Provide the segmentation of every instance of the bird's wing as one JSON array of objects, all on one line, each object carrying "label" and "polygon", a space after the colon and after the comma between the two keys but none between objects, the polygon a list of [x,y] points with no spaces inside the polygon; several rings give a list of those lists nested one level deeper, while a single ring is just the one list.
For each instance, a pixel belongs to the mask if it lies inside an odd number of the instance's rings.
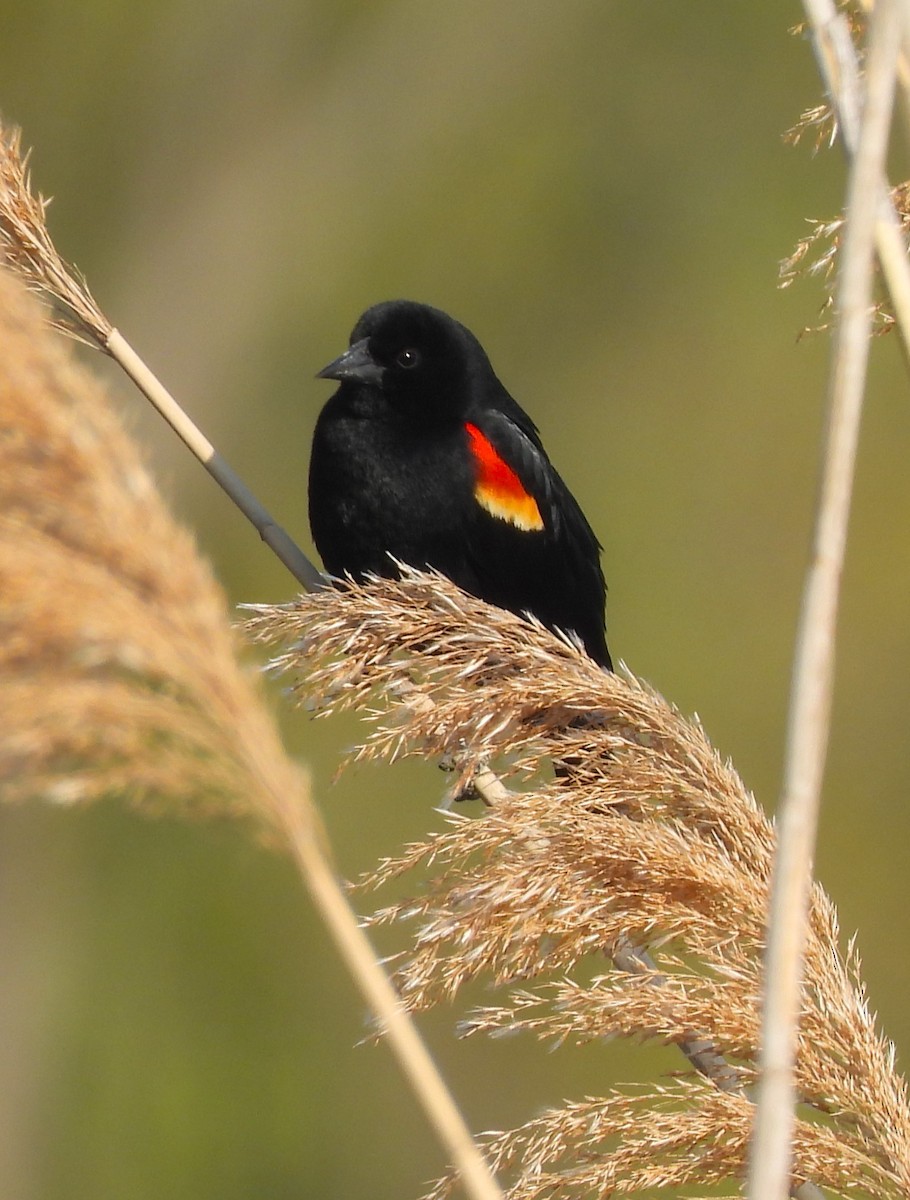
[{"label": "bird's wing", "polygon": [[[474,425],[480,435],[469,439],[472,451],[478,463],[478,484],[488,481],[491,492],[500,479],[502,491],[513,493],[516,503],[524,495],[533,501],[539,512],[543,531],[552,539],[572,545],[576,550],[596,559],[601,547],[582,510],[545,453],[535,427],[527,417],[521,425],[509,414],[496,410],[488,410],[479,417]],[[484,451],[489,466],[483,461]]]},{"label": "bird's wing", "polygon": [[514,419],[511,411],[487,409],[466,425],[468,444],[476,465],[475,499],[478,505],[478,526],[493,526],[503,531],[494,541],[502,549],[504,561],[497,561],[488,553],[495,530],[477,528],[477,537],[488,552],[476,555],[475,566],[479,576],[535,570],[546,572],[549,577],[524,582],[529,594],[536,594],[537,613],[552,613],[552,622],[579,632],[595,659],[609,665],[609,656],[603,636],[603,621],[606,587],[600,562],[600,544],[578,503],[552,465],[529,418],[515,405],[522,420]]}]

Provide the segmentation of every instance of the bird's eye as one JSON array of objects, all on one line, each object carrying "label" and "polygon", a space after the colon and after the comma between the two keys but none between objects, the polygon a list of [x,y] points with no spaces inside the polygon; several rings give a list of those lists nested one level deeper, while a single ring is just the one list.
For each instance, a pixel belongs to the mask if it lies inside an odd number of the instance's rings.
[{"label": "bird's eye", "polygon": [[404,369],[412,369],[418,366],[420,361],[420,354],[416,349],[410,348],[405,348],[398,353],[395,359],[395,364]]}]

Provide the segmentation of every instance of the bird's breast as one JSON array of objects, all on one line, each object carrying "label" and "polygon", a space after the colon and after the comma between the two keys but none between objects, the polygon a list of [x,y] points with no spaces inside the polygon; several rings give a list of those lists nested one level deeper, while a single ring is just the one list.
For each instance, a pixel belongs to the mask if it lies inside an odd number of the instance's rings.
[{"label": "bird's breast", "polygon": [[315,432],[311,470],[319,475],[321,493],[327,504],[336,504],[348,523],[363,521],[372,513],[381,514],[385,526],[403,534],[418,522],[439,528],[456,520],[459,499],[471,496],[475,476],[464,446],[463,432],[457,424],[445,428],[416,430],[403,423],[346,418],[334,420]]}]

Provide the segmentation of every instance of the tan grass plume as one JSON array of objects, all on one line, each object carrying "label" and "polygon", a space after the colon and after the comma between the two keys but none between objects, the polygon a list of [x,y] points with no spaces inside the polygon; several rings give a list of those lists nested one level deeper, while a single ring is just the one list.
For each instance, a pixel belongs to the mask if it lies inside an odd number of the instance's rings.
[{"label": "tan grass plume", "polygon": [[[290,674],[297,695],[326,713],[350,706],[369,710],[377,726],[356,756],[448,755],[460,762],[466,783],[473,765],[489,762],[515,790],[479,819],[451,813],[449,828],[380,865],[360,886],[371,891],[420,867],[431,879],[412,898],[381,907],[372,920],[414,926],[396,975],[403,995],[415,1010],[452,1000],[471,979],[484,978],[501,988],[499,1002],[466,1015],[464,1034],[524,1031],[553,1042],[620,1036],[669,1042],[709,1038],[728,1063],[737,1085],[725,1090],[696,1076],[633,1094],[620,1093],[568,1103],[490,1140],[487,1149],[515,1197],[602,1195],[659,1187],[704,1186],[742,1175],[754,1110],[742,1090],[755,1082],[766,909],[774,843],[771,825],[730,765],[721,761],[701,730],[640,682],[604,673],[578,650],[547,632],[463,594],[441,577],[408,571],[403,579],[349,587],[338,596],[315,595],[280,609],[260,609],[249,625],[257,637],[281,645],[273,666]],[[883,1197],[910,1194],[910,1118],[905,1085],[866,1005],[855,953],[839,949],[836,914],[823,890],[813,889],[798,1067],[799,1104],[794,1187],[807,1180],[839,1192]],[[630,943],[650,946],[656,975],[612,969],[605,960]],[[447,1195],[451,1182],[444,1179],[430,1195]]]},{"label": "tan grass plume", "polygon": [[5,271],[0,274],[3,356],[0,386],[0,647],[4,717],[0,734],[0,778],[6,800],[38,795],[61,801],[88,801],[125,787],[136,800],[251,813],[261,789],[251,785],[251,774],[265,757],[284,772],[284,785],[293,791],[299,785],[250,680],[237,664],[224,598],[186,531],[171,519],[137,453],[94,382],[48,334],[38,305],[24,302],[20,285]]}]

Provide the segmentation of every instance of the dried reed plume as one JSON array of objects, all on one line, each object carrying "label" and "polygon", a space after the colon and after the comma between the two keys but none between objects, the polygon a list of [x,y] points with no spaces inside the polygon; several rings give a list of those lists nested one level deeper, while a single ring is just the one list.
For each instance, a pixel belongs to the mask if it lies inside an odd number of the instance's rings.
[{"label": "dried reed plume", "polygon": [[53,308],[55,326],[79,340],[104,346],[113,329],[93,298],[86,282],[79,272],[63,260],[53,243],[46,225],[46,211],[50,201],[32,191],[28,164],[29,154],[21,151],[21,132],[17,129],[6,130],[0,126],[0,256],[20,274],[30,288],[50,301]]},{"label": "dried reed plume", "polygon": [[93,382],[49,334],[38,306],[24,303],[21,288],[5,270],[0,276],[3,351],[0,396],[4,436],[0,444],[0,615],[4,722],[0,735],[0,775],[6,800],[39,796],[65,802],[87,802],[112,792],[127,792],[136,803],[172,803],[181,810],[230,811],[269,820],[261,785],[251,782],[263,759],[274,765],[289,796],[300,786],[249,679],[238,667],[224,599],[188,534],[171,519],[135,449]]},{"label": "dried reed plume", "polygon": [[93,379],[75,365],[63,344],[48,333],[43,313],[8,270],[0,268],[0,707],[0,798],[9,802],[37,798],[65,804],[87,803],[108,796],[125,796],[138,806],[183,815],[227,814],[248,819],[272,842],[290,851],[351,975],[391,1037],[396,1054],[473,1198],[495,1200],[500,1194],[347,903],[321,849],[321,831],[303,772],[287,758],[252,676],[239,665],[224,598],[188,534],[173,522],[132,444]]},{"label": "dried reed plume", "polygon": [[[809,219],[810,232],[798,241],[792,253],[779,264],[779,287],[786,289],[802,278],[820,278],[826,296],[821,307],[821,314],[831,313],[836,273],[847,218],[842,214],[830,220]],[[910,180],[892,187],[890,198],[903,237],[910,240]],[[895,326],[896,318],[889,296],[881,296],[873,306],[873,331],[877,334],[889,333]],[[826,331],[831,328],[831,320],[823,319],[816,324],[803,330],[802,334]]]},{"label": "dried reed plume", "polygon": [[[701,729],[640,683],[602,672],[575,647],[462,593],[438,576],[407,571],[402,582],[380,581],[257,611],[249,626],[255,637],[282,646],[273,668],[290,673],[296,695],[326,713],[350,707],[369,710],[378,725],[356,758],[449,755],[461,764],[463,786],[475,766],[490,763],[508,783],[530,789],[505,795],[481,820],[451,814],[450,828],[382,863],[360,886],[372,890],[422,867],[433,876],[414,898],[379,909],[373,921],[417,923],[396,975],[403,995],[414,1010],[455,998],[463,984],[482,976],[504,991],[498,1004],[468,1014],[464,1034],[524,1031],[555,1042],[618,1036],[667,1042],[709,1039],[727,1059],[731,1078],[726,1090],[696,1076],[633,1094],[617,1093],[565,1104],[508,1133],[490,1135],[487,1150],[514,1200],[707,1185],[741,1177],[754,1111],[743,1090],[755,1081],[763,946],[774,840],[770,824],[731,767],[718,758]],[[904,1084],[866,1006],[855,951],[840,952],[835,910],[821,888],[813,888],[798,1065],[799,1098],[794,1186],[808,1179],[837,1191],[884,1197],[910,1192],[910,1113]],[[608,967],[601,955],[620,958],[627,944],[649,945],[658,964],[652,976]],[[429,1195],[446,1196],[453,1181],[446,1177]]]}]

